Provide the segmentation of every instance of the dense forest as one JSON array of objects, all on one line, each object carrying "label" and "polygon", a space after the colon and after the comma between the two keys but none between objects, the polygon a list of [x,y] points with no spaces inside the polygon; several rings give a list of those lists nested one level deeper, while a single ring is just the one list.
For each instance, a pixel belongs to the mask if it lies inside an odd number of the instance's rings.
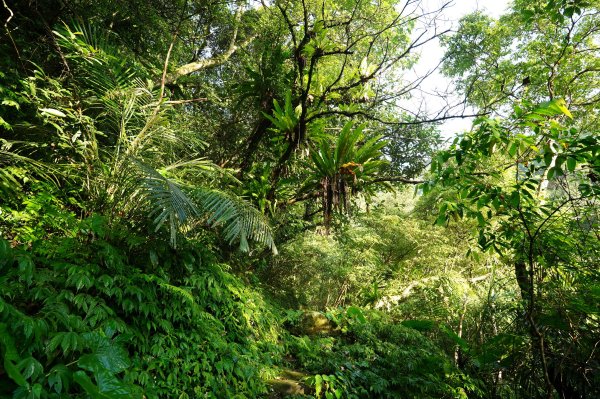
[{"label": "dense forest", "polygon": [[[433,398],[600,398],[600,0],[515,0],[499,19],[475,11],[449,27],[445,22],[452,2],[413,0],[2,0],[0,54],[0,398],[9,398]],[[452,82],[450,90],[424,97],[425,83],[438,71]],[[445,132],[444,121],[469,117],[473,122],[469,131]],[[420,67],[419,56],[442,60],[430,70]],[[430,43],[439,41],[445,54],[427,54]],[[427,103],[434,95],[439,108]]]}]

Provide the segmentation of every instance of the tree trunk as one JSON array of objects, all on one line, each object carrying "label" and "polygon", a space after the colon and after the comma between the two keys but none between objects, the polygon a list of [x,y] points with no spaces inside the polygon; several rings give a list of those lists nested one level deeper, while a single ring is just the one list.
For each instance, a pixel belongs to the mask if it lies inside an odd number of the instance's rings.
[{"label": "tree trunk", "polygon": [[253,163],[254,155],[258,148],[268,129],[271,124],[269,120],[265,118],[261,118],[254,132],[250,138],[242,161],[240,165],[240,177],[243,177],[243,174],[249,170],[250,170]]}]

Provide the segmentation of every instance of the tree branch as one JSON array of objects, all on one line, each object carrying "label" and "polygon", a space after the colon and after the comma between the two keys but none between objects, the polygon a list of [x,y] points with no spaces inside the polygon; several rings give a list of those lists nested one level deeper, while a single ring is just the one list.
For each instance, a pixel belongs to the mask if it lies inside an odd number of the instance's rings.
[{"label": "tree branch", "polygon": [[399,182],[407,184],[421,184],[426,182],[426,180],[414,180],[410,179],[400,176],[390,176],[386,177],[382,177],[370,180],[364,184],[368,185],[383,182]]},{"label": "tree branch", "polygon": [[242,42],[236,45],[236,42],[243,9],[243,5],[241,3],[237,9],[235,17],[235,24],[234,28],[228,49],[223,53],[210,58],[186,64],[179,67],[172,73],[167,75],[165,82],[166,85],[174,84],[179,78],[204,69],[225,63],[239,48],[243,48],[247,46],[256,38],[257,34],[252,35]]}]

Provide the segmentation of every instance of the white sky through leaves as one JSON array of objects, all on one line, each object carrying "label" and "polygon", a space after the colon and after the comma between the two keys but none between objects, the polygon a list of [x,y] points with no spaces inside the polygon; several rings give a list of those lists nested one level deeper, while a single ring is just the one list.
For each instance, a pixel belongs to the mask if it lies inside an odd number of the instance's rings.
[{"label": "white sky through leaves", "polygon": [[[439,29],[457,28],[459,19],[465,15],[478,10],[496,18],[503,14],[509,6],[510,0],[456,0],[443,12],[443,20],[440,24]],[[443,92],[447,90],[450,80],[438,73],[434,73],[423,82],[422,87],[423,91],[422,98],[413,98],[408,102],[407,107],[426,107],[430,112],[434,112],[444,105],[435,94],[436,90]],[[414,69],[414,73],[419,76],[434,68],[440,61],[445,51],[439,44],[439,40],[434,40],[422,48],[420,59]],[[444,138],[452,138],[455,134],[469,129],[472,119],[452,119],[445,122],[441,127],[441,133]],[[435,10],[448,1],[440,0],[423,0],[424,10]]]}]

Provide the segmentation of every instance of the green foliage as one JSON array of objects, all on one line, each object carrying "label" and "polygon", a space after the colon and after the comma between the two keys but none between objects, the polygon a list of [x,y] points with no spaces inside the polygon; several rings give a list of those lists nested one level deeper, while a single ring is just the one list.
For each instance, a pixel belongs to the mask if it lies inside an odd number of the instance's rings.
[{"label": "green foliage", "polygon": [[353,122],[347,122],[341,130],[334,144],[325,139],[321,141],[320,146],[312,149],[311,154],[312,164],[308,164],[309,168],[313,170],[313,175],[309,179],[308,184],[302,190],[310,189],[314,190],[319,187],[326,229],[330,226],[334,210],[348,212],[351,195],[360,192],[373,193],[374,188],[369,189],[368,184],[372,182],[386,163],[382,158],[381,150],[387,143],[378,136],[368,138],[363,135],[364,126],[353,127]]},{"label": "green foliage", "polygon": [[535,104],[562,97],[567,101],[569,109],[576,115],[576,123],[582,131],[594,131],[597,127],[597,119],[593,111],[599,99],[593,89],[598,81],[597,61],[600,54],[594,43],[598,40],[598,33],[594,27],[598,25],[597,2],[591,1],[515,1],[507,14],[496,20],[479,13],[464,17],[456,34],[445,38],[447,57],[444,63],[444,71],[455,79],[458,88],[475,108],[484,111],[496,111],[506,116],[515,100],[523,100]]},{"label": "green foliage", "polygon": [[318,230],[304,232],[280,246],[281,256],[274,258],[268,266],[259,268],[260,276],[268,291],[286,306],[298,306],[321,310],[342,305],[367,305],[389,310],[400,317],[430,317],[445,321],[456,318],[465,300],[477,302],[478,298],[487,295],[483,287],[492,267],[492,263],[487,256],[465,257],[469,244],[465,239],[470,233],[471,226],[467,224],[455,227],[450,231],[431,226],[430,216],[414,213],[415,201],[420,208],[423,201],[414,198],[409,190],[403,193],[393,194],[381,194],[374,198],[370,212],[356,212],[350,223],[338,227],[335,235],[324,235]]},{"label": "green foliage", "polygon": [[[178,178],[185,176],[186,169],[205,174],[218,168],[206,160],[177,158],[201,149],[202,143],[188,132],[179,138],[174,128],[166,125],[174,115],[173,111],[145,78],[143,70],[134,63],[128,63],[122,51],[112,44],[109,36],[88,25],[75,24],[73,28],[66,25],[54,32],[58,43],[76,75],[70,80],[52,78],[40,70],[23,84],[26,88],[24,95],[39,109],[40,128],[49,126],[54,130],[53,137],[59,142],[56,161],[69,162],[61,167],[63,181],[67,174],[85,188],[78,196],[91,203],[94,210],[111,213],[114,218],[122,217],[148,223],[158,232],[164,225],[168,226],[171,244],[176,246],[177,236],[206,215],[210,225],[223,225],[228,243],[239,242],[243,251],[249,251],[248,240],[253,239],[276,251],[268,222],[247,203],[230,195],[199,188],[199,204],[195,203]],[[47,180],[39,162],[5,152],[7,161],[12,166],[27,163],[34,166],[38,176]],[[4,186],[18,186],[15,176],[2,172]],[[77,106],[69,98],[79,96]]]},{"label": "green foliage", "polygon": [[267,286],[268,291],[286,306],[300,306],[315,309],[324,309],[331,306],[353,303],[361,303],[365,294],[376,284],[380,284],[382,275],[386,273],[386,265],[381,263],[381,256],[373,246],[379,243],[380,238],[375,231],[368,228],[352,227],[341,236],[331,236],[309,231],[299,236],[280,247],[280,256],[274,258],[270,265],[260,270],[261,279]]},{"label": "green foliage", "polygon": [[[440,208],[438,223],[444,224],[450,216],[471,216],[477,219],[482,232],[479,243],[484,248],[492,247],[501,252],[502,247],[513,248],[523,239],[513,228],[509,230],[510,223],[517,223],[521,218],[526,224],[531,238],[535,239],[540,234],[549,219],[559,215],[562,206],[588,198],[594,198],[598,193],[598,189],[589,178],[597,173],[598,146],[597,138],[560,124],[552,118],[563,115],[572,117],[563,100],[554,100],[529,110],[516,105],[514,116],[517,128],[516,132],[502,125],[500,121],[486,118],[479,119],[475,125],[478,129],[457,140],[449,151],[440,152],[432,164],[432,169],[442,184],[456,187],[461,201],[455,202],[445,202]],[[505,167],[494,165],[490,168],[484,166],[488,159],[493,159],[498,154],[508,155],[508,162]],[[541,196],[548,181],[557,181],[557,193],[554,198]],[[489,219],[499,216],[509,216],[499,230],[490,224]],[[577,185],[576,192],[572,193],[568,187],[562,195],[560,182]],[[508,184],[502,179],[511,172],[515,175],[513,184]],[[484,234],[488,226],[501,234]],[[422,187],[426,191],[432,186],[428,183]],[[513,239],[513,244],[505,242]]]},{"label": "green foliage", "polygon": [[396,397],[419,398],[453,398],[482,397],[478,382],[468,377],[455,368],[449,358],[429,339],[415,330],[393,322],[382,313],[362,311],[358,308],[347,308],[329,314],[340,326],[344,333],[338,337],[314,338],[290,336],[288,349],[312,375],[307,382],[315,388],[316,397],[335,398],[343,397],[352,398],[392,398]]},{"label": "green foliage", "polygon": [[447,41],[450,54],[445,64],[446,72],[459,77],[458,86],[472,105],[484,111],[506,111],[503,120],[486,117],[477,119],[472,131],[457,139],[450,150],[441,152],[432,164],[433,179],[453,193],[440,207],[438,223],[445,224],[452,218],[468,217],[477,221],[478,244],[485,249],[494,249],[511,265],[520,293],[518,327],[497,336],[498,352],[493,351],[494,337],[482,349],[495,360],[485,366],[496,370],[498,382],[504,369],[493,366],[494,361],[515,369],[515,394],[530,397],[598,395],[591,374],[577,365],[590,361],[590,371],[598,366],[590,345],[598,339],[598,329],[588,329],[589,322],[595,323],[595,312],[586,307],[572,307],[572,297],[584,298],[597,284],[598,235],[590,231],[598,226],[598,151],[596,106],[599,99],[593,89],[598,81],[597,14],[598,2],[560,1],[515,1],[509,13],[494,21],[479,14],[464,17],[458,33]]},{"label": "green foliage", "polygon": [[[543,389],[528,380],[523,381],[522,390],[534,397],[556,390],[560,395],[591,390],[586,370],[573,371],[574,366],[566,367],[564,362],[557,359],[557,353],[569,352],[570,343],[562,338],[566,335],[581,337],[583,333],[588,336],[569,360],[574,365],[593,355],[589,346],[599,332],[585,327],[597,317],[585,307],[575,310],[571,305],[570,295],[583,296],[586,291],[597,284],[598,274],[593,272],[599,247],[598,238],[584,224],[596,224],[598,189],[595,180],[599,147],[597,137],[569,126],[572,116],[563,100],[554,100],[535,106],[516,104],[511,121],[483,118],[477,120],[473,131],[456,140],[450,149],[439,154],[432,164],[433,182],[452,189],[455,196],[440,206],[437,224],[446,224],[450,218],[468,217],[477,220],[478,244],[483,249],[493,249],[512,263],[521,298],[528,338],[531,346],[533,368],[539,367],[536,378],[545,384]],[[490,355],[497,362],[515,358],[515,354],[523,350],[523,338],[517,336],[508,347],[500,344],[506,336],[501,334],[489,341],[499,340],[497,355],[485,345],[483,359]],[[582,214],[592,215],[583,225],[580,220]],[[553,279],[568,280],[568,284],[555,284]],[[424,186],[425,192],[431,187],[429,183]],[[553,301],[558,295],[563,300]],[[525,367],[517,363],[513,367]]]},{"label": "green foliage", "polygon": [[75,225],[74,238],[56,238],[46,242],[34,242],[32,251],[11,247],[7,241],[1,241],[2,292],[0,325],[3,358],[7,372],[1,385],[20,398],[33,391],[36,397],[77,397],[85,394],[99,398],[138,397],[159,397],[182,396],[232,397],[243,392],[252,397],[266,390],[261,375],[277,357],[276,341],[278,334],[274,317],[260,296],[216,264],[210,256],[188,247],[175,254],[164,244],[136,248],[134,259],[127,255],[127,244],[134,244],[131,237],[115,246],[110,241],[118,240],[119,226],[112,225],[110,233],[103,218],[97,216]]},{"label": "green foliage", "polygon": [[288,135],[292,133],[297,126],[300,109],[293,109],[291,96],[291,92],[286,92],[284,107],[282,108],[277,100],[273,100],[273,116],[265,114],[264,116],[278,129],[280,133]]},{"label": "green foliage", "polygon": [[441,149],[443,140],[438,127],[427,124],[410,126],[388,126],[381,128],[381,133],[386,142],[385,146],[382,150],[388,163],[383,169],[384,175],[401,176],[409,178],[419,177],[427,167],[431,159],[437,150]]},{"label": "green foliage", "polygon": [[44,265],[36,264],[28,253],[10,247],[8,241],[0,241],[2,286],[2,296],[0,300],[0,338],[6,374],[1,385],[4,394],[12,393],[14,398],[75,397],[85,391],[91,398],[109,398],[142,397],[141,389],[133,384],[125,381],[122,373],[132,365],[126,350],[121,328],[112,317],[115,313],[101,302],[78,290],[92,285],[88,274],[80,273],[77,277],[72,273],[67,277],[64,264],[56,267],[55,273],[60,273],[73,290],[61,289],[54,285],[60,281]]},{"label": "green foliage", "polygon": [[[250,7],[244,3],[177,1],[120,2],[79,0],[63,8],[61,1],[5,2],[5,32],[0,48],[0,396],[22,398],[237,398],[274,396],[267,386],[284,366],[309,372],[304,392],[326,398],[438,398],[595,397],[599,395],[598,258],[600,147],[597,136],[598,24],[597,1],[515,1],[510,12],[496,21],[479,13],[463,18],[457,33],[446,39],[445,74],[456,77],[456,88],[481,115],[472,129],[436,155],[438,127],[398,107],[422,81],[405,82],[401,73],[415,64],[414,51],[440,34],[416,27],[436,26],[437,11],[422,13],[420,2],[278,1]],[[418,176],[431,159],[431,172],[415,198],[382,194],[390,182]],[[277,253],[275,236],[282,254],[250,251],[252,241]],[[257,289],[259,284],[271,300],[287,308],[275,310]]]},{"label": "green foliage", "polygon": [[195,194],[203,209],[208,214],[207,223],[216,226],[223,225],[223,233],[224,237],[230,244],[235,241],[239,241],[241,250],[245,252],[249,251],[248,239],[252,239],[269,247],[274,255],[278,253],[269,224],[265,217],[250,204],[237,197],[222,192],[217,190],[206,190],[198,189]]}]

